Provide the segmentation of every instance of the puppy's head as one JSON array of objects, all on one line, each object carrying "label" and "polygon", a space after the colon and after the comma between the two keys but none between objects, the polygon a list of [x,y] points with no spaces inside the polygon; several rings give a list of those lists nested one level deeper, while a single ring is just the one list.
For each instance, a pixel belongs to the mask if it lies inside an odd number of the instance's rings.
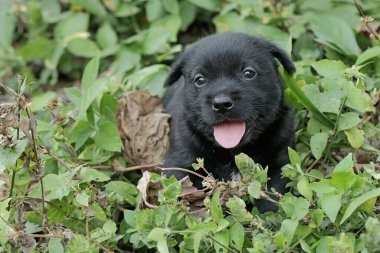
[{"label": "puppy's head", "polygon": [[265,40],[240,33],[221,33],[204,38],[197,42],[178,59],[164,84],[169,85],[175,83],[182,75],[185,81],[184,103],[186,119],[196,131],[200,133],[207,139],[215,144],[228,149],[254,142],[267,127],[276,119],[281,107],[283,92],[283,83],[277,69],[276,58],[288,73],[293,73],[295,69],[293,64],[284,51],[280,49],[273,44]]}]

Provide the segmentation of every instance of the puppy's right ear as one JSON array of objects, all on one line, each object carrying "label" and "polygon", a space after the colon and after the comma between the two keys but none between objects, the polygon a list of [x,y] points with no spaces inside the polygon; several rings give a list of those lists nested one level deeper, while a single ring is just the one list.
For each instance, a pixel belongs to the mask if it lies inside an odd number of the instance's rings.
[{"label": "puppy's right ear", "polygon": [[168,75],[164,83],[164,86],[169,86],[175,83],[183,74],[184,73],[182,71],[184,59],[183,61],[184,56],[182,54],[172,65],[171,70]]}]

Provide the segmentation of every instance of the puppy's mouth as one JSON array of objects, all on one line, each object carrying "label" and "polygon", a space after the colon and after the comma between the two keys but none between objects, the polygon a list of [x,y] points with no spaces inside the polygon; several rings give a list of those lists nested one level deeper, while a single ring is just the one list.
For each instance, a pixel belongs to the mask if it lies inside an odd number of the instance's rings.
[{"label": "puppy's mouth", "polygon": [[236,147],[241,141],[245,133],[246,129],[246,123],[242,121],[224,121],[214,125],[214,137],[215,139],[218,143],[220,145],[224,148],[229,149]]}]

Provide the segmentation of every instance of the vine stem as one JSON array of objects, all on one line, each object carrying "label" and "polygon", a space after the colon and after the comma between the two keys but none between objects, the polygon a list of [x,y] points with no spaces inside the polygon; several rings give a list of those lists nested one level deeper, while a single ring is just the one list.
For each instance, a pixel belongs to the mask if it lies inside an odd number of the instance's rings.
[{"label": "vine stem", "polygon": [[238,252],[236,253],[240,252],[236,250],[225,245],[224,245],[218,241],[213,237],[210,235],[207,236],[210,238],[210,239],[224,248],[228,250],[228,252]]}]

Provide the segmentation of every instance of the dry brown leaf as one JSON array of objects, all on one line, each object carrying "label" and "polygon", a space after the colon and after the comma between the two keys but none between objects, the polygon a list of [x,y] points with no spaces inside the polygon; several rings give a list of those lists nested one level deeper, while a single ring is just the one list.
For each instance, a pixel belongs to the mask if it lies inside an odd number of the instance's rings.
[{"label": "dry brown leaf", "polygon": [[122,139],[124,148],[124,155],[128,163],[136,165],[147,164],[162,162],[169,144],[169,121],[170,115],[163,112],[164,111],[159,97],[150,95],[147,91],[137,90],[139,91],[127,92],[120,98],[118,108],[116,114],[118,129]]}]

